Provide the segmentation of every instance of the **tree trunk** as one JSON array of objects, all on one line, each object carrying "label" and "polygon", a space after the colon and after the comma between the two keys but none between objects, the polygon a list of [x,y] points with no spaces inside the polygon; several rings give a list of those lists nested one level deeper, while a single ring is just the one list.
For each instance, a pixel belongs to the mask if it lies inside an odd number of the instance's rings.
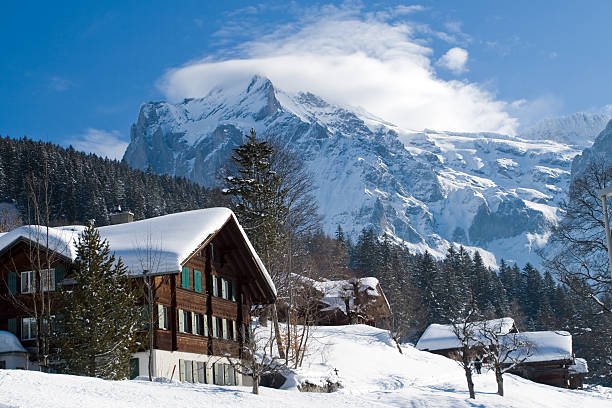
[{"label": "tree trunk", "polygon": [[253,382],[252,393],[258,395],[259,393],[259,376],[257,375],[253,375]]},{"label": "tree trunk", "polygon": [[497,392],[500,396],[504,396],[503,379],[503,375],[500,367],[496,366],[495,368],[495,372],[497,385]]},{"label": "tree trunk", "polygon": [[285,359],[285,353],[284,348],[282,343],[282,339],[280,333],[276,304],[274,303],[272,306],[272,314],[275,334],[277,345],[278,350],[280,359]]},{"label": "tree trunk", "polygon": [[471,399],[475,399],[475,395],[474,386],[472,378],[472,371],[470,367],[470,361],[468,357],[467,358],[468,353],[464,351],[462,359],[462,361],[468,385],[469,395]]}]

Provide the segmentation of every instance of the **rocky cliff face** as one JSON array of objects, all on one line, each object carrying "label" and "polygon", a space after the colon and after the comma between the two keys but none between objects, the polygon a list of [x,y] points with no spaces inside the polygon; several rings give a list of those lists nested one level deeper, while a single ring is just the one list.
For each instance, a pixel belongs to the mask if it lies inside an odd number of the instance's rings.
[{"label": "rocky cliff face", "polygon": [[572,164],[572,177],[579,177],[585,170],[590,163],[597,162],[601,162],[608,166],[612,166],[612,119],[596,138],[591,148],[586,149],[579,155],[575,158]]},{"label": "rocky cliff face", "polygon": [[250,82],[236,85],[230,89],[216,88],[203,98],[186,100],[177,104],[162,102],[144,104],[131,131],[131,142],[123,158],[131,166],[144,169],[150,166],[157,172],[187,177],[205,186],[219,185],[218,169],[224,166],[251,126],[263,137],[275,139],[304,158],[318,188],[317,196],[326,231],[331,234],[339,224],[354,237],[364,228],[373,227],[379,234],[388,233],[399,242],[418,251],[428,250],[441,257],[452,242],[480,248],[489,264],[495,264],[495,257],[524,262],[539,262],[532,250],[546,243],[545,223],[557,219],[559,200],[565,195],[570,177],[571,160],[579,151],[577,147],[552,141],[534,140],[489,133],[472,134],[430,131],[416,132],[407,131],[359,110],[333,105],[310,93],[290,94],[276,88],[267,78],[253,77]]}]

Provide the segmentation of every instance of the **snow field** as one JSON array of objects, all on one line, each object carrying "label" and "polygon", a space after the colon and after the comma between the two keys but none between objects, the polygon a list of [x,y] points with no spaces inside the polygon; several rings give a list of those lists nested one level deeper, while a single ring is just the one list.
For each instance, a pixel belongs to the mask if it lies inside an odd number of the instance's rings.
[{"label": "snow field", "polygon": [[[316,328],[304,366],[296,372],[295,377],[284,389],[278,390],[260,387],[260,396],[252,395],[249,387],[229,387],[209,385],[198,385],[164,381],[150,383],[146,381],[107,381],[93,378],[0,369],[0,407],[111,407],[115,408],[164,406],[169,407],[289,407],[327,408],[394,407],[584,407],[612,407],[612,389],[599,387],[591,391],[567,390],[538,384],[510,375],[504,375],[506,397],[497,396],[495,380],[493,373],[475,374],[476,401],[469,400],[463,372],[458,364],[443,357],[420,351],[411,346],[403,346],[404,354],[400,354],[386,331],[362,325]],[[296,390],[294,381],[308,379],[314,381],[335,377],[334,369],[338,369],[338,378],[345,387],[332,394],[302,393]]]}]

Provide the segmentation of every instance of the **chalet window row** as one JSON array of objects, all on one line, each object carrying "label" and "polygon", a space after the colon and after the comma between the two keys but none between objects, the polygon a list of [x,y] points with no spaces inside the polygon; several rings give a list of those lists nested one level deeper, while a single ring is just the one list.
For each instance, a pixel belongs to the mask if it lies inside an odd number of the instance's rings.
[{"label": "chalet window row", "polygon": [[[212,296],[218,297],[236,302],[237,297],[237,286],[234,282],[212,274]],[[181,288],[189,290],[192,288],[190,280],[190,267],[183,267],[181,273]],[[202,284],[202,272],[193,268],[194,283],[193,288],[194,292],[203,293]]]},{"label": "chalet window row", "polygon": [[220,385],[239,385],[239,374],[231,365],[222,363],[210,363],[179,359],[179,380],[194,383],[202,383]]},{"label": "chalet window row", "polygon": [[237,341],[237,322],[233,320],[211,316],[212,327],[209,328],[207,316],[197,313],[178,309],[178,331],[181,333],[187,333],[206,337],[210,336],[216,338]]},{"label": "chalet window row", "polygon": [[[64,266],[59,266],[53,269],[46,269],[40,270],[40,282],[38,282],[39,273],[36,271],[26,271],[18,273],[14,272],[8,272],[7,283],[9,294],[14,295],[19,293],[26,294],[34,293],[40,290],[45,292],[57,290],[58,286],[61,285],[64,279]],[[19,277],[20,285],[18,291],[18,275]]]}]

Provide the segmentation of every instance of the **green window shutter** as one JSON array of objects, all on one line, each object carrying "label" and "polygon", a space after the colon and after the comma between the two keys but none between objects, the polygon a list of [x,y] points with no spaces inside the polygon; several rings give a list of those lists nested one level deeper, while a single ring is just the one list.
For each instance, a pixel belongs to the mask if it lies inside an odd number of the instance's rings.
[{"label": "green window shutter", "polygon": [[201,272],[197,270],[194,270],[194,288],[196,292],[202,293],[202,283]]},{"label": "green window shutter", "polygon": [[15,318],[9,318],[8,321],[8,331],[16,335],[17,335],[17,319]]},{"label": "green window shutter", "polygon": [[9,272],[8,277],[8,289],[10,294],[17,294],[17,274],[14,272]]},{"label": "green window shutter", "polygon": [[237,297],[236,284],[232,280],[231,285],[232,301],[236,302]]},{"label": "green window shutter", "polygon": [[129,379],[133,379],[139,376],[139,359],[137,358],[133,358],[129,360],[130,373],[129,378]]},{"label": "green window shutter", "polygon": [[65,270],[64,266],[60,265],[55,268],[55,280],[56,290],[61,286],[65,276]]},{"label": "green window shutter", "polygon": [[189,268],[187,267],[183,267],[182,270],[182,275],[181,284],[182,288],[186,289],[190,289],[189,274]]}]

